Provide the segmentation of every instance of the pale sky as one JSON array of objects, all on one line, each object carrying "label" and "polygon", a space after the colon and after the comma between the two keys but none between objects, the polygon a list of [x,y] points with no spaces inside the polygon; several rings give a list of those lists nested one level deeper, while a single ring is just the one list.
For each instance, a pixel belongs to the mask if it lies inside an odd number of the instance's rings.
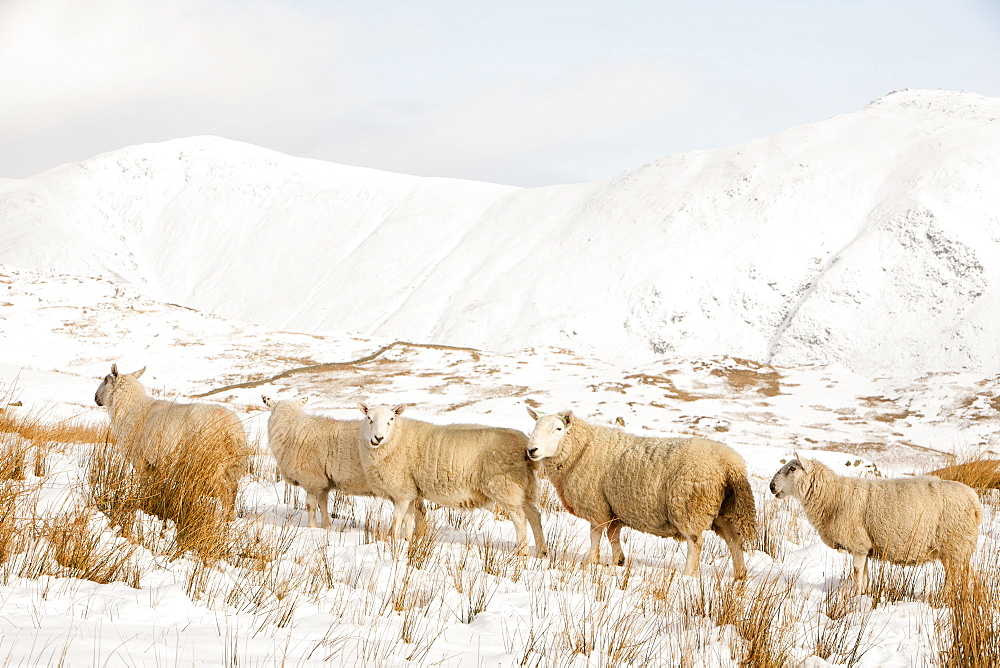
[{"label": "pale sky", "polygon": [[129,145],[206,134],[244,141],[294,155],[417,175],[465,178],[528,186],[602,179],[672,154],[740,143],[855,110],[893,90],[909,88],[951,89],[1000,97],[1000,0],[720,0],[514,1],[440,0],[427,2],[378,0],[0,0],[0,177],[18,178]]}]

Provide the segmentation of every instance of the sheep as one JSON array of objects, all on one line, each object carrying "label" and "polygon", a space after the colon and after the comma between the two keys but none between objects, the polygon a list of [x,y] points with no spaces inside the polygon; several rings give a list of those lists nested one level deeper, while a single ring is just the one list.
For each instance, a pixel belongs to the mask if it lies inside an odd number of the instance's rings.
[{"label": "sheep", "polygon": [[[269,448],[276,462],[279,474],[286,482],[303,488],[307,495],[308,527],[316,527],[315,514],[318,509],[322,528],[331,527],[327,496],[331,490],[358,496],[374,496],[360,464],[357,443],[361,420],[340,420],[307,414],[302,410],[307,399],[278,401],[262,395],[263,404],[271,411],[267,423]],[[418,514],[418,524],[422,526],[425,515],[424,503],[415,503]]]},{"label": "sheep", "polygon": [[672,438],[641,437],[614,428],[586,423],[571,411],[543,416],[528,406],[528,413],[536,422],[529,439],[527,453],[531,460],[543,463],[542,474],[549,478],[567,511],[590,522],[591,546],[586,563],[600,563],[601,530],[606,531],[615,565],[624,565],[625,558],[619,537],[624,525],[653,535],[687,541],[688,549],[684,575],[697,576],[704,532],[711,528],[726,541],[732,557],[735,579],[747,576],[743,555],[744,542],[756,538],[756,509],[743,458],[728,446],[718,442],[696,437]]},{"label": "sheep", "polygon": [[533,467],[525,455],[526,435],[517,430],[476,425],[437,425],[413,419],[399,417],[406,408],[406,404],[369,406],[359,402],[358,407],[366,417],[359,432],[358,446],[362,467],[373,490],[393,501],[394,506],[392,535],[397,541],[401,536],[402,521],[415,499],[421,497],[445,507],[468,509],[481,507],[493,501],[503,509],[515,526],[518,554],[528,556],[525,522],[530,524],[534,537],[536,555],[543,558],[547,553],[540,512],[536,506],[537,488]]},{"label": "sheep", "polygon": [[207,494],[219,499],[227,517],[234,518],[239,481],[246,474],[251,453],[242,423],[233,412],[221,406],[201,403],[181,403],[150,398],[139,381],[146,368],[127,374],[118,373],[117,364],[112,364],[111,373],[104,378],[95,393],[95,404],[108,409],[111,431],[119,446],[123,448],[127,458],[141,474],[163,467],[177,466],[183,459],[202,467],[210,461],[212,469],[205,471],[204,481]]},{"label": "sheep", "polygon": [[769,488],[777,498],[793,497],[799,499],[808,519],[828,547],[849,552],[853,561],[852,583],[858,593],[865,591],[867,584],[867,558],[903,565],[941,561],[946,573],[946,582],[953,582],[965,573],[976,545],[982,510],[976,493],[965,484],[929,476],[895,479],[862,479],[837,475],[825,464],[796,456],[775,473]]}]

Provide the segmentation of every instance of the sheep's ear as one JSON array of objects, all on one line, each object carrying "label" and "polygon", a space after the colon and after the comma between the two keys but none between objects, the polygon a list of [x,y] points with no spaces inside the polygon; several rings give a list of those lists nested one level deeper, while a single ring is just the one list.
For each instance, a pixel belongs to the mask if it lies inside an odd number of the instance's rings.
[{"label": "sheep's ear", "polygon": [[530,406],[526,406],[529,416],[536,421],[542,416]]},{"label": "sheep's ear", "polygon": [[565,424],[567,428],[571,426],[573,419],[573,413],[571,409],[567,411],[559,414],[559,416]]},{"label": "sheep's ear", "polygon": [[394,414],[398,416],[399,415],[403,413],[407,406],[406,404],[400,404],[396,406],[393,409]]},{"label": "sheep's ear", "polygon": [[135,372],[128,374],[130,378],[137,379],[142,376],[145,371],[146,371],[146,367],[144,365],[144,367]]},{"label": "sheep's ear", "polygon": [[364,415],[368,415],[369,410],[368,406],[364,403],[362,402],[358,402],[357,405],[359,409]]},{"label": "sheep's ear", "polygon": [[812,468],[812,461],[803,458],[799,456],[795,453],[796,458],[799,462],[804,472],[810,473]]},{"label": "sheep's ear", "polygon": [[111,375],[115,378],[119,377],[120,374],[119,374],[116,363],[113,363],[111,369]]}]

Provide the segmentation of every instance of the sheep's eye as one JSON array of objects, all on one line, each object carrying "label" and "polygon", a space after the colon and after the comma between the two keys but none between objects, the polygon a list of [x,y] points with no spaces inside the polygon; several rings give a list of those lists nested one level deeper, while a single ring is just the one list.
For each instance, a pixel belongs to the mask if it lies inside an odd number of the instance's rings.
[{"label": "sheep's eye", "polygon": [[790,472],[792,472],[796,470],[796,467],[794,466],[790,466],[788,470]]}]

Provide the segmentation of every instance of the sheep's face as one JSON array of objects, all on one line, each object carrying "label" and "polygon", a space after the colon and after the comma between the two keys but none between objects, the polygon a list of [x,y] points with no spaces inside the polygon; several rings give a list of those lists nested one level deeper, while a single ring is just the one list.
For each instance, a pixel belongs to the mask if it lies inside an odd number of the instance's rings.
[{"label": "sheep's face", "polygon": [[139,378],[145,372],[145,367],[137,371],[130,374],[119,374],[116,364],[113,364],[110,374],[106,375],[95,393],[95,403],[99,406],[106,407],[110,405],[115,391],[130,379],[134,380]]},{"label": "sheep's face", "polygon": [[358,405],[367,418],[363,422],[368,444],[373,448],[377,448],[390,439],[395,428],[395,418],[405,410],[406,405],[402,404],[392,407],[385,405],[374,406],[370,408],[363,404]]},{"label": "sheep's face", "polygon": [[808,474],[805,466],[796,458],[785,464],[773,477],[769,487],[771,491],[777,498],[782,499],[787,496],[798,497],[799,481]]},{"label": "sheep's face", "polygon": [[557,456],[563,438],[571,426],[572,418],[572,413],[552,415],[539,415],[529,408],[529,412],[536,421],[535,426],[529,438],[527,449],[528,456],[533,462],[546,458]]},{"label": "sheep's face", "polygon": [[102,408],[108,405],[114,382],[114,376],[111,374],[105,376],[95,393],[95,403]]}]

